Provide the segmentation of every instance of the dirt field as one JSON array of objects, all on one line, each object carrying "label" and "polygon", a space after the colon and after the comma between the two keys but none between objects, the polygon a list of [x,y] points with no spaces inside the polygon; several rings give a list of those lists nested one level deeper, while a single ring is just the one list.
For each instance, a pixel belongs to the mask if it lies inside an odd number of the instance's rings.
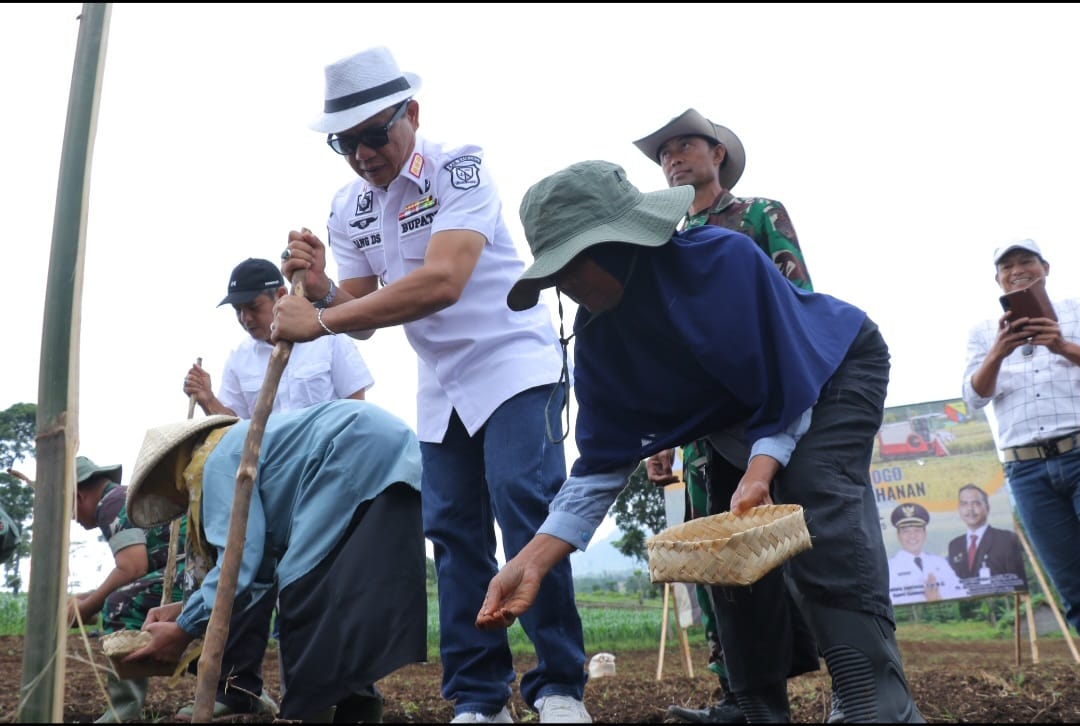
[{"label": "dirt field", "polygon": [[[1039,641],[1040,663],[1034,664],[1025,641],[1021,666],[1017,667],[1012,640],[969,643],[900,641],[908,676],[920,708],[929,722],[1033,723],[1080,722],[1080,665],[1075,664],[1065,642],[1060,639]],[[665,655],[662,680],[656,681],[657,651],[616,653],[616,677],[592,679],[587,685],[585,701],[596,723],[665,722],[667,705],[677,703],[698,707],[709,703],[716,679],[704,669],[705,652],[692,651],[696,677],[689,679],[678,652],[673,646]],[[386,699],[384,721],[401,723],[444,722],[453,716],[452,707],[439,696],[440,674],[439,664],[417,664],[402,669],[378,684]],[[66,723],[90,722],[102,712],[106,703],[79,641],[69,637],[64,717]],[[788,682],[794,722],[823,722],[829,705],[828,681],[824,671]],[[22,637],[0,637],[0,721],[12,722],[21,675]],[[193,700],[196,680],[188,675],[175,688],[168,688],[166,678],[153,679],[145,721],[170,720],[177,709]],[[273,652],[264,664],[266,688],[275,699],[280,692]],[[536,717],[515,694],[510,707],[518,722],[536,722]],[[529,657],[517,660],[517,671],[522,674],[531,664]],[[96,641],[92,641],[98,663],[104,663]],[[241,722],[255,722],[251,719],[236,718]]]}]

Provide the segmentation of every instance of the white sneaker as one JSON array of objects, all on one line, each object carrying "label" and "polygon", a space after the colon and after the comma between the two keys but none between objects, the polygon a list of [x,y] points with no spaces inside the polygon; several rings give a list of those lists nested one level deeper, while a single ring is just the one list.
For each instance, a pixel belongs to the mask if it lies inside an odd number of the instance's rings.
[{"label": "white sneaker", "polygon": [[541,723],[592,723],[592,719],[581,701],[570,696],[560,695],[552,695],[538,699],[535,705],[539,713],[539,719]]},{"label": "white sneaker", "polygon": [[455,716],[449,723],[513,723],[513,719],[505,706],[498,712],[490,715],[477,712],[464,712]]}]

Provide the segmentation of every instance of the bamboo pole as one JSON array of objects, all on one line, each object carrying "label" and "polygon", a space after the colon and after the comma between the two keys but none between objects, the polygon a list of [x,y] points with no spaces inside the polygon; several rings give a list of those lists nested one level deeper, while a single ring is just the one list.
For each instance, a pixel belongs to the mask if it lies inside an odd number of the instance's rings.
[{"label": "bamboo pole", "polygon": [[1017,525],[1014,528],[1032,565],[1033,569],[1046,596],[1046,600],[1052,611],[1073,656],[1075,662],[1080,663],[1080,657],[1067,625],[1062,616],[1053,596],[1053,591],[1047,583],[1038,561],[1021,527]]},{"label": "bamboo pole", "polygon": [[[169,604],[172,600],[172,593],[176,572],[181,523],[183,516],[173,519],[170,525],[170,535],[166,565],[163,576],[163,589],[161,602],[162,606]],[[188,404],[187,420],[191,420],[194,415],[194,410],[196,403],[196,394],[190,394]],[[197,357],[196,365],[201,366],[203,358]]]},{"label": "bamboo pole", "polygon": [[[293,345],[292,341],[279,340],[272,350],[265,377],[254,408],[237,472],[227,540],[221,563],[217,590],[199,661],[195,700],[192,722],[207,723],[211,722],[224,647],[228,636],[230,620],[246,534],[248,515],[254,480],[257,470],[262,438],[282,374],[288,361]],[[292,277],[291,295],[303,296],[303,280],[307,270],[298,270]]]},{"label": "bamboo pole", "polygon": [[19,702],[14,718],[24,722],[62,722],[63,714],[67,621],[67,592],[69,532],[75,485],[74,457],[78,439],[78,358],[81,323],[81,300],[90,170],[111,9],[111,3],[83,3],[81,12],[67,112],[54,216],[42,330],[36,424],[37,485],[34,490],[33,522],[36,533],[31,546],[31,578],[28,590],[25,644]]}]

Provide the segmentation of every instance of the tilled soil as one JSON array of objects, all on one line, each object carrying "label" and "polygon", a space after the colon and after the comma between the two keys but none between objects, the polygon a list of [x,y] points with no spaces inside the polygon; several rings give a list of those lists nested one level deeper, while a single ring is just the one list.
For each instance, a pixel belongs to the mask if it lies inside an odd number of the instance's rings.
[{"label": "tilled soil", "polygon": [[[1038,641],[1039,663],[1033,663],[1028,643],[1023,644],[1021,665],[1017,666],[1013,640],[939,642],[900,640],[908,678],[920,710],[929,722],[972,723],[1080,723],[1080,665],[1075,663],[1065,641],[1058,638]],[[702,708],[711,702],[717,680],[703,667],[707,657],[702,647],[691,650],[695,677],[690,677],[676,644],[670,643],[664,659],[662,677],[657,680],[658,650],[616,653],[616,676],[591,679],[586,686],[585,703],[596,723],[640,723],[673,721],[666,716],[670,703]],[[453,707],[439,696],[441,669],[437,663],[406,666],[377,684],[385,697],[384,721],[400,723],[447,722],[453,715]],[[81,639],[69,638],[63,722],[71,723],[91,722],[105,710],[105,699]],[[828,676],[824,670],[788,681],[794,722],[823,722],[830,704]],[[13,722],[21,677],[23,637],[7,636],[0,641],[0,721]],[[194,699],[195,678],[187,675],[171,688],[166,677],[152,679],[144,722],[171,721],[177,710]],[[265,690],[276,699],[280,694],[275,652],[271,650],[264,664]],[[538,719],[516,692],[509,706],[516,721],[535,723]],[[519,676],[536,662],[532,656],[515,659]],[[89,641],[96,664],[105,666],[97,640]],[[271,717],[233,717],[232,722],[271,722]]]}]

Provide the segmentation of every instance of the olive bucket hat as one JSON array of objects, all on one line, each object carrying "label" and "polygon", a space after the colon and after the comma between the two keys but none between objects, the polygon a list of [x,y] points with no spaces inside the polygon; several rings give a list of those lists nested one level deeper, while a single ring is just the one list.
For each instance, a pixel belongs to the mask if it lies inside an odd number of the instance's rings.
[{"label": "olive bucket hat", "polygon": [[98,476],[104,476],[117,484],[121,483],[122,471],[122,465],[104,466],[98,466],[92,460],[85,456],[78,456],[76,459],[76,470],[77,484],[82,484]]},{"label": "olive bucket hat", "polygon": [[146,433],[127,492],[127,511],[131,522],[140,527],[149,527],[165,523],[185,512],[187,508],[186,495],[178,496],[175,471],[169,466],[170,454],[202,432],[221,426],[231,425],[240,420],[236,417],[225,415],[212,415],[199,419],[191,419],[150,429]]},{"label": "olive bucket hat", "polygon": [[668,242],[687,211],[694,195],[693,186],[682,186],[646,193],[641,192],[629,181],[623,168],[611,162],[592,160],[574,164],[539,181],[527,190],[520,205],[519,214],[534,260],[512,287],[507,296],[507,305],[516,312],[536,305],[541,290],[554,284],[552,277],[583,251],[593,246],[609,242],[621,242],[650,247],[658,247]]}]

